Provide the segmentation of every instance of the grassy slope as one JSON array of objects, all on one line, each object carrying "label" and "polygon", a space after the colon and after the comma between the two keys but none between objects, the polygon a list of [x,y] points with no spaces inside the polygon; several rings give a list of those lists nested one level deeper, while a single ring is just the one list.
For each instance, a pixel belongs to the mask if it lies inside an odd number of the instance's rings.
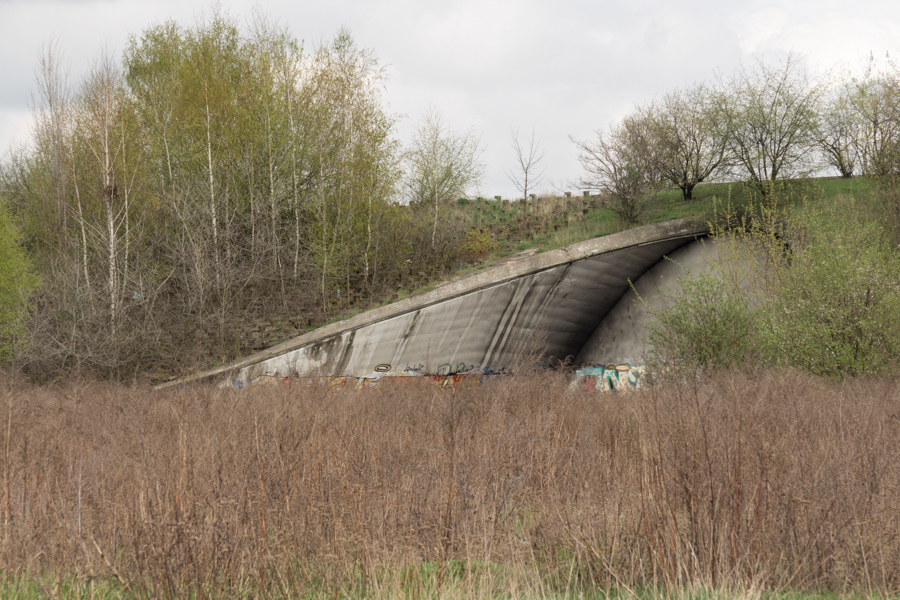
[{"label": "grassy slope", "polygon": [[[567,246],[575,243],[628,229],[613,211],[603,207],[596,198],[575,197],[567,199],[560,197],[547,197],[528,202],[527,206],[519,202],[500,202],[483,199],[460,201],[458,206],[468,219],[467,227],[472,231],[483,231],[492,237],[495,246],[479,261],[462,265],[461,272],[470,271],[503,261],[516,252],[535,249],[539,252]],[[680,189],[662,191],[642,220],[633,226],[666,221],[684,217],[709,216],[726,206],[740,207],[749,200],[748,188],[739,183],[702,184],[695,188],[692,200],[682,201]],[[872,191],[872,183],[866,179],[818,178],[796,185],[791,197],[799,207],[808,202],[829,201],[842,196],[866,197]],[[440,279],[432,279],[422,287],[398,289],[393,298],[380,300],[371,306],[353,308],[329,322],[342,319],[372,307],[428,291],[440,283]]]}]

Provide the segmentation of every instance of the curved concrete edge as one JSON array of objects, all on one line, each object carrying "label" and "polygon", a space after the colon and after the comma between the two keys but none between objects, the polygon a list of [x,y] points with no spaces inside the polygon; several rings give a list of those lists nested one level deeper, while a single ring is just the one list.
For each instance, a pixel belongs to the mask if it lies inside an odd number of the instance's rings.
[{"label": "curved concrete edge", "polygon": [[366,311],[344,320],[329,324],[267,349],[222,366],[153,386],[157,390],[206,380],[225,375],[296,349],[363,327],[512,280],[598,255],[630,247],[675,239],[702,236],[709,233],[709,224],[705,218],[688,217],[639,227],[625,231],[576,243],[567,247],[541,253],[442,284],[434,290]]},{"label": "curved concrete edge", "polygon": [[688,275],[698,275],[712,272],[719,261],[719,246],[716,240],[702,238],[697,241],[689,243],[669,254],[632,283],[629,289],[603,319],[575,360],[575,364],[618,364],[645,365],[652,347],[648,338],[647,324],[655,319],[654,311],[662,307],[666,301],[676,298],[683,293],[679,278]]}]

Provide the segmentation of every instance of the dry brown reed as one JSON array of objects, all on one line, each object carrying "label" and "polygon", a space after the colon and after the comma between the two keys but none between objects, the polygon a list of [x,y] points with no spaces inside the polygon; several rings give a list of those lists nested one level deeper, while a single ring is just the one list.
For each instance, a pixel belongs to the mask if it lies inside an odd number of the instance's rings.
[{"label": "dry brown reed", "polygon": [[900,593],[900,389],[894,380],[825,381],[800,374],[761,370],[723,373],[706,380],[618,395],[570,392],[564,375],[551,373],[497,377],[479,386],[467,380],[453,392],[423,379],[386,383],[359,393],[315,385],[254,388],[240,392],[200,386],[160,393],[89,381],[39,388],[10,382],[2,393],[2,548],[4,585],[40,585],[51,596],[62,580],[74,585],[100,579],[135,597],[232,597],[238,594],[286,597],[357,586],[370,596],[421,595],[463,576],[515,596],[522,590],[661,590],[706,588],[743,591],[792,589]]}]

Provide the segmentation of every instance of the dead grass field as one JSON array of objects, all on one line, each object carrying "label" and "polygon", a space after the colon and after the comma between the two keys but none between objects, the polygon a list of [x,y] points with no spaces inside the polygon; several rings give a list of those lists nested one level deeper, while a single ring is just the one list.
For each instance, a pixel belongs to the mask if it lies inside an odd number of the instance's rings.
[{"label": "dead grass field", "polygon": [[621,597],[703,589],[744,596],[786,590],[887,595],[900,593],[900,390],[897,380],[830,381],[763,369],[719,374],[710,380],[618,395],[569,392],[567,375],[532,372],[448,391],[425,381],[405,381],[356,393],[325,387],[255,388],[241,392],[203,387],[161,392],[86,381],[39,388],[12,381],[0,392],[2,484],[2,583],[6,597],[232,598],[237,597],[563,597],[614,589]]}]

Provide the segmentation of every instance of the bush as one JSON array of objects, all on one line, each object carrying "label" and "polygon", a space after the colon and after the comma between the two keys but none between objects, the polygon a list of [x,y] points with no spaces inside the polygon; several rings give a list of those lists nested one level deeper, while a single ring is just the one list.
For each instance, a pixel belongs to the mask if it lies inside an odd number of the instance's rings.
[{"label": "bush", "polygon": [[461,249],[461,258],[467,262],[483,261],[490,253],[496,250],[497,245],[491,238],[489,232],[479,231],[470,231],[467,235],[466,240]]},{"label": "bush", "polygon": [[696,275],[688,274],[678,279],[676,290],[668,289],[662,292],[662,306],[650,311],[655,318],[648,328],[650,342],[653,346],[651,371],[677,373],[684,369],[691,371],[728,367],[746,362],[754,351],[754,334],[756,315],[747,311],[738,294],[727,286],[724,280],[715,273]]},{"label": "bush", "polygon": [[759,360],[786,368],[794,368],[818,375],[837,377],[894,372],[900,352],[900,252],[889,240],[889,231],[849,203],[844,206],[801,216],[767,218],[780,229],[760,226],[760,222],[742,224],[726,234],[719,232],[723,250],[712,274],[679,278],[681,293],[665,292],[662,305],[651,312],[657,320],[650,326],[650,340],[654,348],[651,368],[678,373],[683,367],[691,371],[733,366]]},{"label": "bush", "polygon": [[767,310],[761,338],[765,353],[773,363],[802,369],[815,374],[836,377],[885,372],[894,365],[900,352],[900,253],[888,244],[884,229],[875,224],[863,221],[846,213],[820,215],[808,229],[808,239],[793,253],[791,265],[775,299]]}]

